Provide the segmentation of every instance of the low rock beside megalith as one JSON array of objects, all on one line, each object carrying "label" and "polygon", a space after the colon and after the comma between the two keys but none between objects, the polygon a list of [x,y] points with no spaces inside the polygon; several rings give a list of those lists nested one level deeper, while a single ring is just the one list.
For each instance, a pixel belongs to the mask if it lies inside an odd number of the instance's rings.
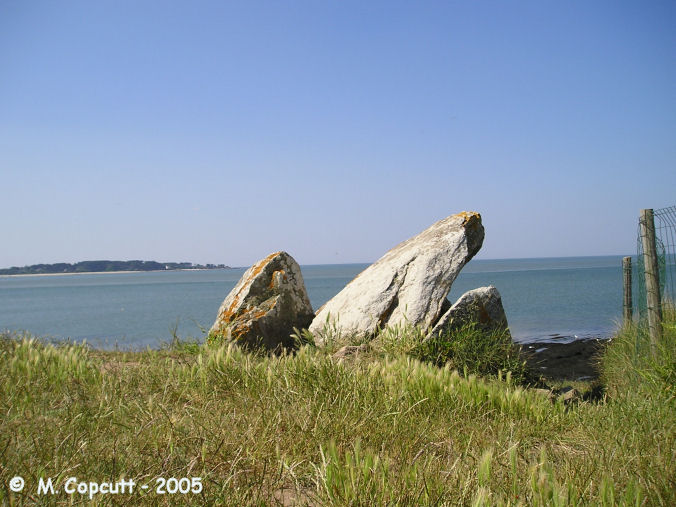
[{"label": "low rock beside megalith", "polygon": [[209,340],[213,341],[221,339],[233,341],[242,346],[255,348],[262,347],[268,350],[278,350],[294,346],[291,336],[294,328],[300,329],[307,328],[312,321],[314,314],[307,293],[299,265],[288,253],[280,251],[269,255],[249,268],[223,302],[218,312],[218,316],[209,333]]},{"label": "low rock beside megalith", "polygon": [[509,333],[507,320],[499,291],[493,286],[476,288],[466,292],[442,315],[429,334],[428,338],[457,329],[469,323],[474,323],[479,330],[486,331],[503,330]]},{"label": "low rock beside megalith", "polygon": [[473,212],[463,212],[440,220],[419,234],[396,246],[360,274],[319,310],[309,329],[314,333],[318,343],[322,343],[327,328],[342,334],[355,334],[373,336],[379,328],[406,323],[427,327],[434,325],[441,313],[452,283],[462,268],[479,250],[483,242],[484,232],[480,214]]}]

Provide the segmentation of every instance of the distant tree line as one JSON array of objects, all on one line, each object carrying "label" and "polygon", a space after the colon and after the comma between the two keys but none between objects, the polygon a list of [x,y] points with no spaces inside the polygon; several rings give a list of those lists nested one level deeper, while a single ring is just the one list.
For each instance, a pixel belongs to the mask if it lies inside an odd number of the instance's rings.
[{"label": "distant tree line", "polygon": [[184,269],[229,269],[229,266],[222,264],[208,264],[204,265],[185,262],[178,263],[174,262],[161,263],[154,261],[144,261],[138,260],[122,261],[96,260],[94,261],[83,261],[75,263],[35,264],[35,265],[20,267],[13,267],[6,269],[0,269],[0,275],[31,274],[70,273],[95,272],[138,271],[175,270]]}]

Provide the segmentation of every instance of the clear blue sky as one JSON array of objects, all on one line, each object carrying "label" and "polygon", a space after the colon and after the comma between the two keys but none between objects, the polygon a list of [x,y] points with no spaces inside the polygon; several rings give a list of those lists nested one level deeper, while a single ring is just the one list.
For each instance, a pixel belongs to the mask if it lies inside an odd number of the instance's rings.
[{"label": "clear blue sky", "polygon": [[483,215],[486,237],[480,258],[623,254],[635,251],[638,210],[676,205],[676,1],[459,2],[199,1],[0,1],[0,266],[95,259],[136,259],[248,265],[276,250],[288,250],[301,264],[373,261],[399,242],[451,213],[474,209]]}]

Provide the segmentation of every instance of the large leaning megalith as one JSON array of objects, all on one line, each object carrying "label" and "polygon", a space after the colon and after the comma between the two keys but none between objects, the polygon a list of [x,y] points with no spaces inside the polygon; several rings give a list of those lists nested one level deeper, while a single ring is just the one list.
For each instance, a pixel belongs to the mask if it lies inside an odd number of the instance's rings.
[{"label": "large leaning megalith", "polygon": [[473,212],[461,212],[438,221],[424,231],[392,248],[381,258],[362,272],[318,311],[309,328],[314,334],[318,343],[322,342],[328,328],[332,328],[343,334],[355,334],[373,336],[377,329],[406,322],[425,327],[432,327],[439,317],[452,284],[462,268],[479,250],[484,238],[484,231],[479,213]]}]

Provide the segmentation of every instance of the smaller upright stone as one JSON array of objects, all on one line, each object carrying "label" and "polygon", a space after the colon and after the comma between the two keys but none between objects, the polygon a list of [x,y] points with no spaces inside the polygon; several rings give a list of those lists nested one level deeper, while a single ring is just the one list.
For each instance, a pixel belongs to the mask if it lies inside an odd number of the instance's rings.
[{"label": "smaller upright stone", "polygon": [[224,300],[219,310],[218,316],[209,333],[209,341],[221,339],[230,340],[246,347],[262,347],[268,350],[276,350],[293,347],[293,341],[291,337],[294,327],[298,329],[307,328],[314,317],[299,265],[288,253],[279,251],[271,254],[248,269],[235,287]]},{"label": "smaller upright stone", "polygon": [[509,333],[507,319],[498,290],[493,286],[474,289],[466,292],[442,315],[426,339],[440,334],[445,331],[456,329],[466,324],[474,322],[481,329],[486,331],[505,330]]}]

